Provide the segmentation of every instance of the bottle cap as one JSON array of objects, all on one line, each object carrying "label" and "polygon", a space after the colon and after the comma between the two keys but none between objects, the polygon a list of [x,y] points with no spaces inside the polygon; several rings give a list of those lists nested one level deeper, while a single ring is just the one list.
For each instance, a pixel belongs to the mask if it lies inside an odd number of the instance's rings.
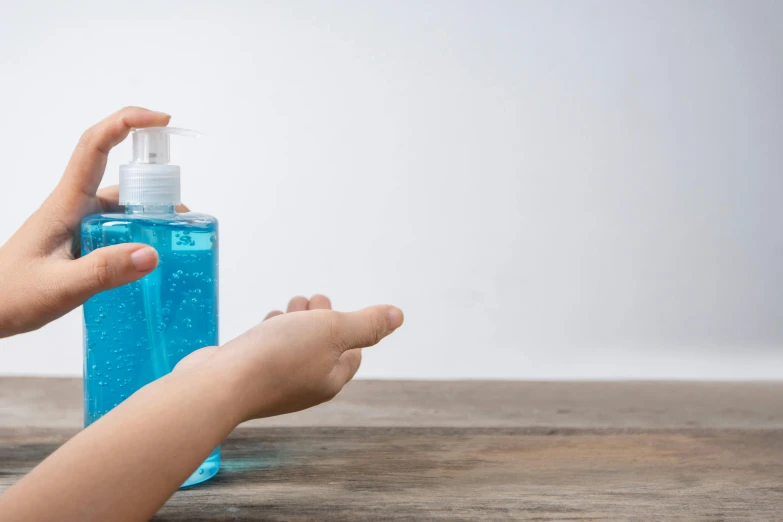
[{"label": "bottle cap", "polygon": [[192,137],[201,137],[200,133],[191,130],[168,127],[153,127],[140,129],[132,129],[132,158],[130,163],[120,166],[119,205],[180,205],[180,166],[170,164],[170,135],[177,135]]}]

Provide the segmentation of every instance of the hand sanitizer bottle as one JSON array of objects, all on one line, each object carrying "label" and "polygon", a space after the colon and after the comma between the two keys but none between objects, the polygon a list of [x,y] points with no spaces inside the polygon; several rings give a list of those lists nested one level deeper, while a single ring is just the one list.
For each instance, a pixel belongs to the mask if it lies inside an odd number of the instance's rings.
[{"label": "hand sanitizer bottle", "polygon": [[[95,295],[84,304],[84,390],[85,426],[89,425],[146,384],[169,373],[182,358],[197,349],[218,344],[218,224],[215,218],[204,214],[175,212],[175,206],[180,204],[180,167],[169,163],[169,139],[172,134],[197,137],[199,133],[175,128],[161,127],[133,130],[133,161],[120,167],[119,203],[125,207],[125,213],[98,214],[85,217],[81,225],[81,251],[83,256],[98,248],[126,242],[144,243],[156,248],[160,263],[153,272],[136,282]],[[219,446],[182,486],[188,486],[207,480],[217,473],[220,463]]]}]

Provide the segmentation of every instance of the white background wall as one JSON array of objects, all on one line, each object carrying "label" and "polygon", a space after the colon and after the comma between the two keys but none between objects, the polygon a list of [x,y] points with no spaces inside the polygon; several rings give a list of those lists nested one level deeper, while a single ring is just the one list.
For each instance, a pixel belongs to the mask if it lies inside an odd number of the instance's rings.
[{"label": "white background wall", "polygon": [[[750,379],[783,377],[783,1],[557,1],[117,2],[0,2],[0,241],[8,238],[55,184],[81,131],[125,104],[142,105],[174,114],[172,125],[202,129],[209,137],[198,143],[177,142],[173,153],[183,168],[183,197],[190,206],[221,218],[221,338],[232,339],[296,293],[326,292],[340,308],[351,309],[379,302],[396,303],[406,311],[406,327],[366,355],[360,377],[407,378],[685,378]],[[37,332],[0,341],[0,372],[11,374],[81,374],[80,310]],[[129,157],[128,142],[111,154],[105,182],[116,183],[118,165]]]}]

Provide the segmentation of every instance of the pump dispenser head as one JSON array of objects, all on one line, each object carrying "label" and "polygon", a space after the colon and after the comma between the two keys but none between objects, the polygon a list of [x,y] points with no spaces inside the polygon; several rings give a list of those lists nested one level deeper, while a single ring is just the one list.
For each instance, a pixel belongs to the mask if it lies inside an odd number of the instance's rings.
[{"label": "pump dispenser head", "polygon": [[170,135],[177,135],[192,137],[201,137],[200,133],[191,130],[168,127],[153,127],[140,129],[132,129],[132,159],[130,163],[120,166],[119,205],[166,206],[180,204],[180,166],[170,164]]}]

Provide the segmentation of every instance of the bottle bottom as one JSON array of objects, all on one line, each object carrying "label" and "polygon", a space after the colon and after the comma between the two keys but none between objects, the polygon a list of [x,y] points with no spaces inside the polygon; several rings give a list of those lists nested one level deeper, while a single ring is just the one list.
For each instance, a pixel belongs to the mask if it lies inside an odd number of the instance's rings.
[{"label": "bottle bottom", "polygon": [[191,475],[181,487],[184,488],[198,484],[210,479],[216,475],[220,467],[220,447],[218,446],[200,466]]}]

